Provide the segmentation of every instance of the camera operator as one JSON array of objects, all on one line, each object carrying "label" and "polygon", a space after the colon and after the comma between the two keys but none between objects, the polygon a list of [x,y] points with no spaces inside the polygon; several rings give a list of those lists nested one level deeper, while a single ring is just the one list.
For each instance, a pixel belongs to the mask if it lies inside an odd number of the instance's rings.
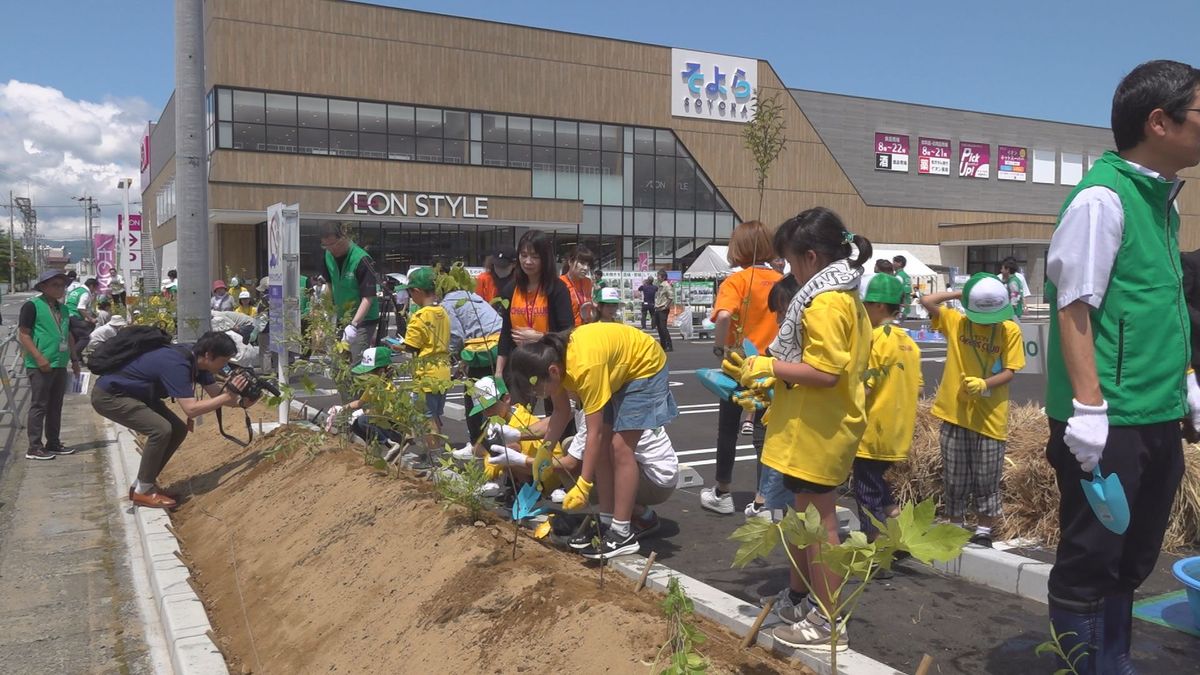
[{"label": "camera operator", "polygon": [[[129,497],[134,505],[156,508],[175,508],[177,501],[159,489],[154,481],[192,428],[194,418],[224,406],[250,407],[255,401],[243,398],[232,392],[243,390],[250,382],[245,375],[237,374],[223,387],[217,384],[213,375],[221,371],[238,351],[234,341],[225,333],[207,332],[193,345],[168,345],[151,350],[133,358],[116,372],[101,376],[93,389],[92,404],[97,413],[146,437],[137,478],[130,488]],[[189,419],[185,424],[161,400],[169,396],[175,399]],[[211,398],[201,401],[195,398],[195,384],[202,385]]]}]

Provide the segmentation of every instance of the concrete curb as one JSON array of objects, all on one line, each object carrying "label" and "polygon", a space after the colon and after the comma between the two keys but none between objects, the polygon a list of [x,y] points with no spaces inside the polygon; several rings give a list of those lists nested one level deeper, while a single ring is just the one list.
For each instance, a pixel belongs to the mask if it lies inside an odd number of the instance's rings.
[{"label": "concrete curb", "polygon": [[952,576],[956,576],[971,582],[1041,603],[1046,605],[1048,577],[1052,564],[1010,553],[1002,548],[987,548],[969,544],[958,559],[945,563],[935,563],[930,566]]},{"label": "concrete curb", "polygon": [[[180,550],[178,540],[167,528],[171,520],[165,510],[138,508],[133,513],[142,547],[142,555],[175,674],[180,675],[229,675],[224,658],[207,634],[211,629],[203,603],[189,584],[190,572],[176,555]],[[140,458],[132,433],[106,422],[117,443],[116,453],[120,460],[113,468],[118,485],[130,485],[136,477]]]}]

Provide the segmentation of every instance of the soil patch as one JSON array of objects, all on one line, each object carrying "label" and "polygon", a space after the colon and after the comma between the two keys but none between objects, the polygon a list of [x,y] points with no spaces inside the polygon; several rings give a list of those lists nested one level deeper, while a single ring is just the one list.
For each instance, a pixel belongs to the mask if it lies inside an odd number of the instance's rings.
[{"label": "soil patch", "polygon": [[[482,528],[436,503],[430,485],[413,477],[383,477],[365,466],[357,445],[316,449],[310,433],[287,428],[270,433],[243,449],[219,436],[213,419],[192,434],[164,472],[163,482],[183,503],[171,517],[232,673],[391,672],[436,673],[647,673],[668,633],[659,605],[660,597],[648,591],[634,595],[632,584],[609,569],[600,588],[598,569],[522,535],[516,560],[512,560],[513,525],[488,516]],[[695,619],[710,640],[699,648],[717,672],[755,673],[810,672],[766,654],[738,651],[736,638],[715,625]],[[265,457],[285,444],[298,449]]]}]

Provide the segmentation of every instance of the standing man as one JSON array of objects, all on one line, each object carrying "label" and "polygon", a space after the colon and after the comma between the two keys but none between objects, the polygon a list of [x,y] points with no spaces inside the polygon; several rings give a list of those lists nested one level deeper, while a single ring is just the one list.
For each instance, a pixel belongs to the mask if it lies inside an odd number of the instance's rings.
[{"label": "standing man", "polygon": [[[1048,585],[1049,616],[1065,653],[1082,655],[1074,670],[1083,673],[1133,673],[1130,655],[1133,593],[1154,569],[1184,466],[1180,420],[1189,415],[1194,425],[1200,413],[1200,389],[1189,367],[1189,316],[1182,292],[1178,238],[1180,219],[1173,201],[1182,186],[1178,171],[1200,164],[1200,71],[1183,63],[1161,60],[1140,64],[1120,82],[1113,98],[1111,120],[1117,151],[1104,153],[1067,199],[1047,254],[1047,298],[1050,304],[1046,409],[1051,424],[1047,456],[1055,471],[1060,495],[1060,541]],[[1129,504],[1131,521],[1123,534],[1109,531],[1091,510],[1080,485],[1097,466],[1120,480]]]},{"label": "standing man", "polygon": [[1014,310],[1014,319],[1019,320],[1023,314],[1024,308],[1024,298],[1027,293],[1023,279],[1019,272],[1019,267],[1015,259],[1010,258],[1001,263],[1000,278],[1004,282],[1010,297],[1010,302]]},{"label": "standing man", "polygon": [[660,343],[666,353],[673,351],[672,337],[669,332],[668,323],[669,314],[674,302],[674,290],[672,284],[667,279],[667,274],[665,270],[658,270],[657,275],[657,290],[655,296],[654,324],[658,334]]},{"label": "standing man", "polygon": [[646,277],[638,290],[642,294],[641,313],[641,328],[645,330],[647,316],[653,316],[657,291],[658,289],[651,277]]},{"label": "standing man", "polygon": [[373,346],[379,320],[378,280],[371,255],[351,240],[340,222],[324,221],[320,228],[320,242],[325,251],[325,265],[329,276],[331,293],[338,324],[343,327],[343,338],[350,346],[350,358],[352,363],[359,363],[363,350]]},{"label": "standing man", "polygon": [[[69,362],[74,374],[79,375],[80,366],[74,350],[74,344],[63,302],[68,278],[62,271],[48,270],[40,275],[34,288],[41,294],[25,302],[20,309],[18,328],[18,340],[25,353],[24,362],[31,388],[30,405],[27,421],[29,445],[25,458],[36,460],[50,460],[59,455],[70,455],[76,451],[63,445],[60,438],[62,406],[67,384],[66,368]],[[41,440],[45,431],[45,443]]]},{"label": "standing man", "polygon": [[900,312],[901,320],[907,317],[912,297],[912,284],[911,279],[905,270],[907,262],[906,256],[901,255],[896,255],[892,260],[894,272],[895,276],[902,282],[903,290],[903,295],[901,299],[901,308]]},{"label": "standing man", "polygon": [[70,331],[74,342],[72,354],[75,360],[79,360],[92,332],[97,325],[97,318],[92,304],[100,287],[97,279],[89,278],[75,289],[67,293],[65,305],[69,318]]}]

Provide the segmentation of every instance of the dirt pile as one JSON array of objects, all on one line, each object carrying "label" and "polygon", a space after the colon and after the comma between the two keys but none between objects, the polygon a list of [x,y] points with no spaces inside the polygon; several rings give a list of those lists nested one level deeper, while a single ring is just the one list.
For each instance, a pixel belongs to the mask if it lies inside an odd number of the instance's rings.
[{"label": "dirt pile", "polygon": [[[195,432],[166,470],[162,481],[186,500],[172,517],[221,646],[234,673],[383,672],[440,673],[646,673],[668,634],[655,594],[633,594],[631,583],[608,570],[601,590],[597,569],[522,536],[516,561],[511,558],[513,526],[492,518],[481,528],[435,503],[429,484],[414,479],[382,477],[366,467],[357,448],[316,450],[309,435],[280,430],[243,449],[219,437],[213,423]],[[710,624],[698,622],[711,639],[699,649],[713,664],[712,672],[795,672],[795,667],[772,658],[738,652],[735,638]],[[284,444],[294,448],[267,459]]]}]

